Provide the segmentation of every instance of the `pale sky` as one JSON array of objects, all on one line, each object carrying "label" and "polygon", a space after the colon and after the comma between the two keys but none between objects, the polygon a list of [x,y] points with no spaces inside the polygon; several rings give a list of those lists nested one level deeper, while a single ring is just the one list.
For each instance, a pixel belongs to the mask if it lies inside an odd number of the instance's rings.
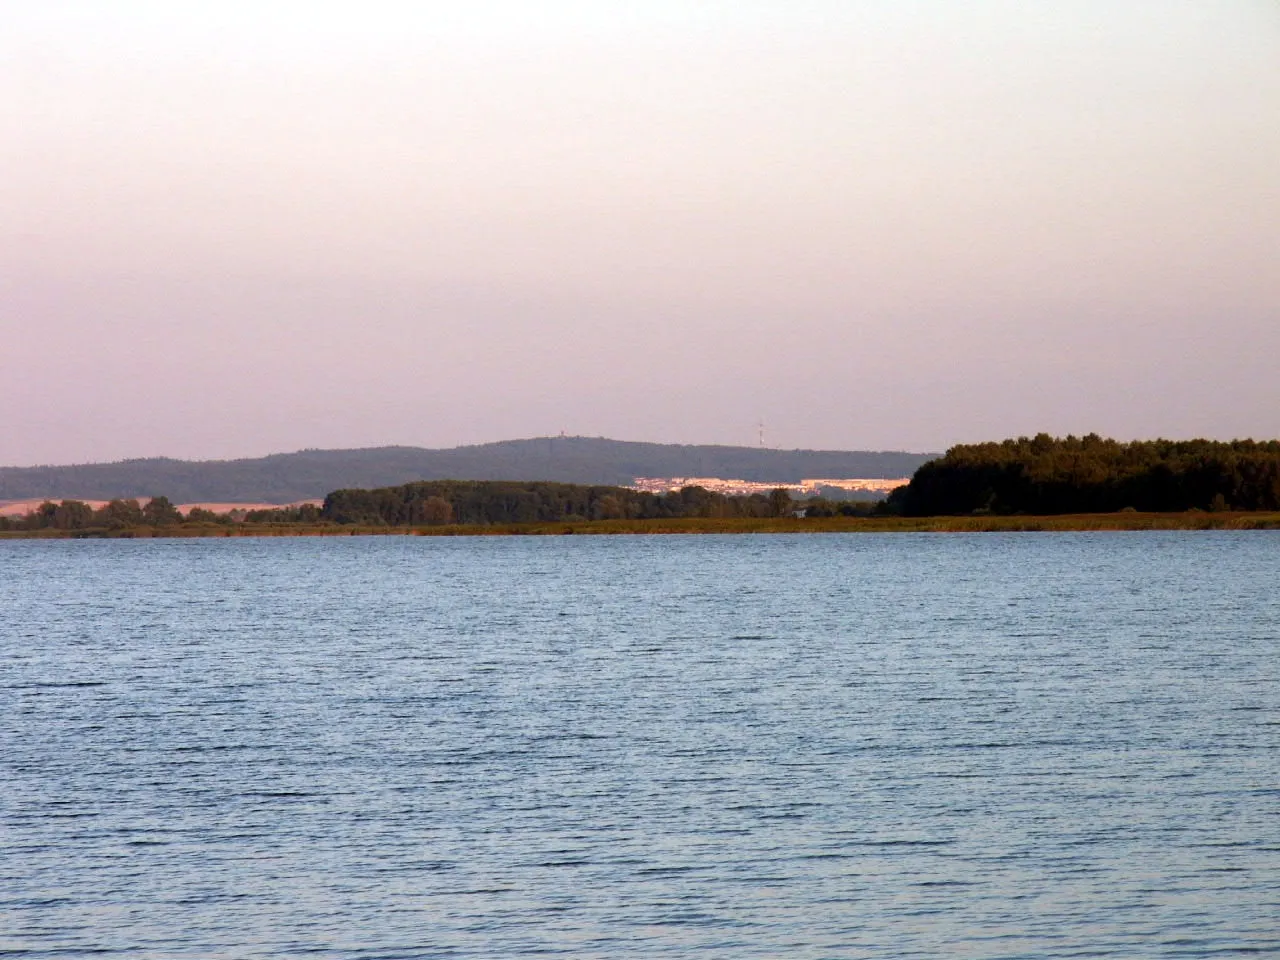
[{"label": "pale sky", "polygon": [[1129,437],[1280,437],[1280,4],[1272,0],[1073,0],[1062,2],[924,0],[393,2],[0,1],[0,465],[75,462],[157,455],[216,459],[316,447],[459,444],[558,433],[682,443],[754,443],[761,418],[771,447],[925,450],[1040,431]]}]

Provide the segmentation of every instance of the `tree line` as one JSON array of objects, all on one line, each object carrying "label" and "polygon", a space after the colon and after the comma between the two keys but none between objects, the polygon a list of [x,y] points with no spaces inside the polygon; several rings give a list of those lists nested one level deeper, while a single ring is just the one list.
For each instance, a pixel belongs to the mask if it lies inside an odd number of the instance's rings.
[{"label": "tree line", "polygon": [[166,496],[158,496],[143,504],[136,499],[114,499],[97,508],[80,500],[45,501],[23,517],[0,517],[0,530],[32,530],[47,529],[70,530],[120,530],[143,526],[169,526],[187,522],[208,522],[231,523],[231,517],[196,508],[184,517]]},{"label": "tree line", "polygon": [[694,485],[660,495],[616,486],[593,486],[548,482],[476,481],[444,480],[419,482],[376,489],[345,489],[329,493],[320,512],[325,520],[346,524],[401,526],[457,524],[499,524],[626,519],[633,520],[687,517],[722,518],[783,516],[796,509],[787,490],[779,488],[768,495],[727,496]]},{"label": "tree line", "polygon": [[692,486],[660,495],[614,486],[590,486],[545,482],[469,481],[425,481],[384,488],[337,490],[327,496],[322,507],[310,504],[218,514],[196,507],[183,516],[164,495],[142,503],[135,499],[115,499],[96,509],[80,500],[47,501],[25,516],[13,518],[0,517],[0,530],[120,531],[132,528],[200,524],[329,524],[374,527],[425,526],[455,524],[478,525],[681,518],[758,518],[788,516],[806,507],[819,516],[850,515],[868,512],[876,505],[862,502],[793,501],[787,489],[778,488],[767,495],[729,496]]},{"label": "tree line", "polygon": [[90,504],[77,500],[45,501],[26,515],[14,517],[0,516],[0,530],[16,530],[118,531],[142,527],[165,527],[209,524],[228,525],[239,522],[255,523],[272,522],[315,523],[323,521],[320,508],[310,504],[278,509],[241,510],[225,513],[217,513],[197,506],[184,515],[163,495],[142,502],[138,499],[114,499],[96,508]]},{"label": "tree line", "polygon": [[1121,442],[1096,436],[1055,438],[1043,433],[1034,437],[952,447],[946,454],[919,467],[908,485],[891,493],[887,508],[912,517],[980,513],[1041,515],[1113,512],[1127,509],[1155,512],[1199,510],[1280,511],[1280,441],[1147,441]]}]

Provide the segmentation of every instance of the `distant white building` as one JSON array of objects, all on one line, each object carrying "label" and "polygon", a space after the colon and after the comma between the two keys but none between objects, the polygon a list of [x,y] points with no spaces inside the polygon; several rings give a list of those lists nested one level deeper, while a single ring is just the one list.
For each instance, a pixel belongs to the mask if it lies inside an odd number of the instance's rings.
[{"label": "distant white building", "polygon": [[754,494],[767,494],[773,490],[781,488],[799,496],[816,496],[822,488],[832,488],[852,492],[860,492],[885,495],[895,488],[909,483],[909,478],[884,478],[804,479],[798,483],[774,482],[762,482],[710,477],[636,477],[629,488],[644,492],[664,493],[690,486],[698,486],[713,492],[733,496],[746,496]]}]

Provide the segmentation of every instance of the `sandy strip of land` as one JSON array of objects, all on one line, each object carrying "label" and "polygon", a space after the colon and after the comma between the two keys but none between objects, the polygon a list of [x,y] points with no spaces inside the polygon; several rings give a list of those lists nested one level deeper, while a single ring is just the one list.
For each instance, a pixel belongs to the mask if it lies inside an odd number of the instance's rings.
[{"label": "sandy strip of land", "polygon": [[[14,517],[23,516],[36,510],[43,503],[53,498],[36,498],[34,499],[12,500],[0,500],[0,516]],[[96,510],[105,505],[109,501],[103,500],[84,500],[90,507]],[[53,502],[59,502],[64,499],[71,500],[78,498],[67,497],[54,499]]]},{"label": "sandy strip of land", "polygon": [[[258,502],[202,502],[177,504],[176,508],[184,515],[197,507],[217,513],[266,509],[279,509],[292,508],[307,504],[319,506],[323,504],[323,499],[309,499],[285,504]],[[15,500],[0,500],[0,516],[19,517],[35,511],[43,503],[49,500],[56,502],[81,499],[73,497],[58,497]],[[96,499],[85,499],[81,501],[96,510],[106,505],[109,501]],[[149,497],[136,498],[140,504],[145,505]]]}]

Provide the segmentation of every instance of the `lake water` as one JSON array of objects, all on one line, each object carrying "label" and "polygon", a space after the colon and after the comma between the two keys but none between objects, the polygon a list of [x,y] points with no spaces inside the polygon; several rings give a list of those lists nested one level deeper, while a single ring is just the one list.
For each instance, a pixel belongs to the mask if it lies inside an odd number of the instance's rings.
[{"label": "lake water", "polygon": [[0,955],[26,957],[232,958],[621,957],[1181,957],[1280,955],[1280,533],[1207,533],[272,539],[0,543]]}]

